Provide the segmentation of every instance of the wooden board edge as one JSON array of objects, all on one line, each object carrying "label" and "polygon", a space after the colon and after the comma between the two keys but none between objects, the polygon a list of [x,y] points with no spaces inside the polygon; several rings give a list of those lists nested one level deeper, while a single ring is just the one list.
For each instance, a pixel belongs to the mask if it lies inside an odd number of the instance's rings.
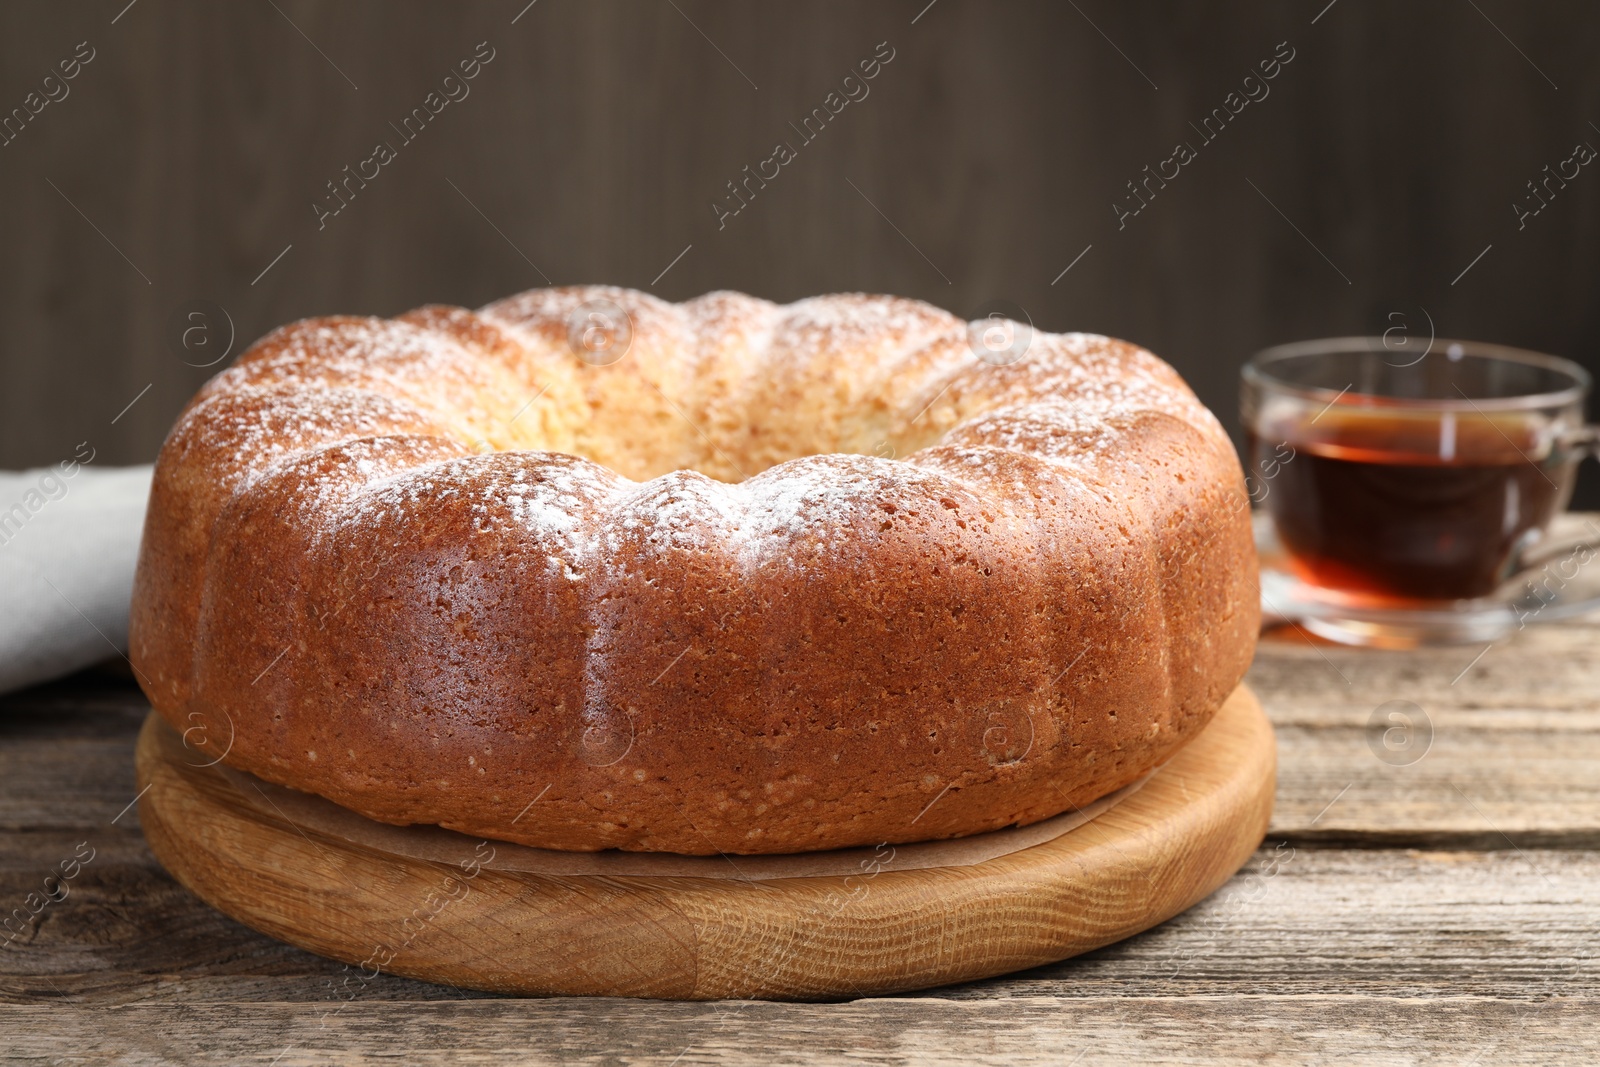
[{"label": "wooden board edge", "polygon": [[360,967],[385,970],[442,983],[510,992],[670,997],[812,999],[904,991],[994,975],[1072,956],[1146,930],[1193,905],[1223,885],[1260,844],[1270,819],[1276,759],[1271,727],[1254,696],[1241,686],[1206,729],[1138,793],[1091,824],[1052,842],[970,867],[754,883],[712,879],[553,878],[483,870],[471,877],[443,865],[386,856],[299,831],[216,795],[195,768],[174,766],[147,720],[138,745],[141,819],[154,852],[179,881],[213,906],[269,935]]}]

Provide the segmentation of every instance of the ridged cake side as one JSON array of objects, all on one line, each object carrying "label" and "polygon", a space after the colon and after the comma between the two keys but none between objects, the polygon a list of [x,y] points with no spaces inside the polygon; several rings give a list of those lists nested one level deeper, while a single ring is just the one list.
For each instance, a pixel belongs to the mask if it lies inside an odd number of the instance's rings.
[{"label": "ridged cake side", "polygon": [[[1193,736],[1245,673],[1258,629],[1256,567],[1241,473],[1227,436],[1167,364],[1133,345],[1088,335],[1037,335],[1019,363],[995,367],[973,357],[964,321],[916,301],[845,294],[781,306],[726,292],[675,305],[625,289],[537,289],[481,310],[426,308],[394,320],[319,318],[275,330],[205,387],[178,421],[159,458],[135,589],[131,655],[154,707],[214,758],[391,823],[421,822],[549,848],[662,850],[689,854],[783,852],[951,837],[1045,818],[1132,782]],[[625,308],[634,334],[625,359],[591,367],[567,343],[573,309],[597,299]]]}]

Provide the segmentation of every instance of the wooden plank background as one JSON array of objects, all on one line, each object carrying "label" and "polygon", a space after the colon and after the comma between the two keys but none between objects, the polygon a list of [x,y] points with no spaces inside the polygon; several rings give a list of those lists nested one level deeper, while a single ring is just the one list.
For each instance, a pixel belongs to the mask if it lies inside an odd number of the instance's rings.
[{"label": "wooden plank background", "polygon": [[[1419,331],[1424,307],[1439,333],[1528,345],[1595,363],[1600,324],[1600,175],[1586,169],[1520,230],[1511,204],[1581,139],[1600,145],[1600,8],[1579,2],[1519,5],[1503,0],[1220,2],[1203,5],[896,0],[880,3],[729,4],[700,0],[480,0],[473,2],[93,0],[82,4],[9,3],[0,14],[0,114],[7,114],[83,41],[95,58],[0,151],[0,322],[0,467],[54,462],[87,438],[103,463],[149,460],[178,409],[211,371],[186,365],[173,318],[201,299],[226,309],[240,347],[278,323],[319,312],[393,313],[430,300],[471,305],[549,281],[631,284],[675,300],[725,286],[780,300],[850,288],[907,294],[973,315],[995,298],[1015,302],[1042,328],[1095,330],[1140,341],[1172,361],[1229,422],[1238,362],[1264,343],[1384,328],[1398,311]],[[354,166],[481,41],[494,51],[464,99],[450,104],[320,231],[312,205],[346,164]],[[1295,59],[1122,230],[1111,206],[1143,168],[1164,159],[1282,41]],[[883,41],[895,56],[810,144],[791,129]],[[710,204],[783,139],[798,157],[721,229]]]}]

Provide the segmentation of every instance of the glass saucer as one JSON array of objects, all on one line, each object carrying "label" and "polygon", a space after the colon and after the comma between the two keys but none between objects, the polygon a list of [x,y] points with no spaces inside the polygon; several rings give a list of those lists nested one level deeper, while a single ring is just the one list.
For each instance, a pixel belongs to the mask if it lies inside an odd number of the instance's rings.
[{"label": "glass saucer", "polygon": [[1252,517],[1261,568],[1260,585],[1263,628],[1292,622],[1323,638],[1342,644],[1394,648],[1493,642],[1536,623],[1553,622],[1600,610],[1600,525],[1588,516],[1567,515],[1558,519],[1551,532],[1553,548],[1541,551],[1538,559],[1487,597],[1450,601],[1410,601],[1385,603],[1312,585],[1294,573],[1269,516],[1259,512]]}]

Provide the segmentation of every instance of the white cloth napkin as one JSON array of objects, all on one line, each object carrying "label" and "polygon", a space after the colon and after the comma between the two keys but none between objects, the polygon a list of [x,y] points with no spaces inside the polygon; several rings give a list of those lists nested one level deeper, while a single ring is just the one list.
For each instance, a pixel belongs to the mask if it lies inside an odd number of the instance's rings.
[{"label": "white cloth napkin", "polygon": [[95,468],[72,459],[49,468],[0,473],[0,693],[54,678],[126,651],[132,583],[153,468]]}]

